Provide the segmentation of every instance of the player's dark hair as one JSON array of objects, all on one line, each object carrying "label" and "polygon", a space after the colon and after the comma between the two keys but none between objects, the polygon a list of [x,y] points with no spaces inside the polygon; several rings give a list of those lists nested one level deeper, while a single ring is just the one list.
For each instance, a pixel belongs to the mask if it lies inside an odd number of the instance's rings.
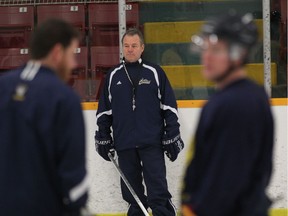
[{"label": "player's dark hair", "polygon": [[54,19],[49,19],[37,27],[34,33],[30,42],[30,48],[31,58],[35,60],[39,60],[46,57],[55,45],[58,44],[62,45],[64,49],[68,47],[71,43],[73,39],[79,39],[79,34],[77,30],[72,26],[68,23],[62,20]]},{"label": "player's dark hair", "polygon": [[123,45],[124,36],[125,37],[126,35],[131,36],[138,35],[140,39],[140,43],[143,44],[144,44],[144,38],[142,33],[139,29],[135,28],[129,28],[125,33],[123,36],[121,41]]}]

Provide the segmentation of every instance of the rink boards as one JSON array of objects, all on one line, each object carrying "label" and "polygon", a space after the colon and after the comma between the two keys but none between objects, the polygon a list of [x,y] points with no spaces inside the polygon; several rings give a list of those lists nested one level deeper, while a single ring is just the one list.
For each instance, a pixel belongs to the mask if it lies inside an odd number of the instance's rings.
[{"label": "rink boards", "polygon": [[[96,129],[96,117],[97,103],[82,103],[83,107],[86,127],[87,153],[87,166],[90,178],[91,185],[90,190],[90,197],[88,205],[92,212],[98,215],[114,216],[123,215],[127,211],[128,207],[122,199],[119,182],[120,178],[110,162],[105,161],[95,152],[94,137],[94,133]],[[270,185],[268,193],[274,202],[269,216],[287,216],[287,163],[287,153],[288,155],[287,144],[288,140],[287,135],[288,128],[287,127],[288,111],[287,104],[288,106],[287,98],[283,99],[271,99],[273,113],[275,121],[275,138],[274,161],[274,170]],[[202,107],[206,101],[188,100],[184,101],[178,101],[179,113],[179,119],[181,126],[181,134],[186,146],[179,156],[179,158],[173,163],[167,160],[167,177],[169,186],[175,205],[179,208],[181,185],[181,181],[185,167],[185,156],[193,138],[197,124],[199,115]]]}]

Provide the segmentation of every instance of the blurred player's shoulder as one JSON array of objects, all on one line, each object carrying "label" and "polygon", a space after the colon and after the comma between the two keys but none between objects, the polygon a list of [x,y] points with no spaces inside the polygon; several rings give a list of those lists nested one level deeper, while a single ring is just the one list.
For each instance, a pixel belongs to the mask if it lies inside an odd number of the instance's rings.
[{"label": "blurred player's shoulder", "polygon": [[14,87],[19,81],[20,74],[24,67],[24,66],[22,67],[8,71],[7,71],[3,74],[0,77],[0,93],[1,95],[4,94],[3,96],[5,96],[5,94],[9,94],[12,90],[10,90],[14,88]]},{"label": "blurred player's shoulder", "polygon": [[6,71],[1,75],[0,76],[0,82],[4,83],[3,84],[7,82],[8,81],[15,79],[17,79],[17,76],[18,78],[21,72],[25,66],[23,66],[21,67],[7,71]]},{"label": "blurred player's shoulder", "polygon": [[39,71],[39,72],[35,78],[34,82],[32,82],[31,87],[35,92],[37,98],[42,97],[40,98],[45,98],[46,101],[71,101],[78,102],[80,105],[80,99],[79,97],[71,87],[59,78],[55,72],[49,68],[42,66]]},{"label": "blurred player's shoulder", "polygon": [[62,100],[67,101],[69,98],[80,103],[80,99],[78,95],[74,92],[72,88],[70,87],[60,79],[58,77],[54,71],[47,67],[41,66],[39,70],[35,76],[33,80],[24,80],[20,78],[23,72],[25,65],[24,66],[7,72],[4,75],[0,76],[0,91],[4,94],[11,95],[17,88],[17,86],[24,84],[27,88],[27,95],[26,99],[32,99],[30,100],[40,99],[41,102],[41,98],[47,102],[51,101]]},{"label": "blurred player's shoulder", "polygon": [[[242,79],[234,82],[229,85],[222,90],[217,91],[209,100],[206,105],[210,110],[213,109],[220,111],[220,110],[228,115],[231,113],[231,110],[238,110],[242,112],[260,108],[259,107],[258,104],[266,106],[270,103],[263,87],[248,79]],[[246,109],[246,107],[250,109]]]}]

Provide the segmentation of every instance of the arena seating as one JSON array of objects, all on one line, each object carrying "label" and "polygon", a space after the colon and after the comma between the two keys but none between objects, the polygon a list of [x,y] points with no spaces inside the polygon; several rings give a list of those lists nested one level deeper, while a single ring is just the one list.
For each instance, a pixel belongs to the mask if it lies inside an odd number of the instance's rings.
[{"label": "arena seating", "polygon": [[[198,33],[207,18],[208,13],[209,17],[225,13],[231,9],[236,11],[241,14],[249,12],[253,14],[259,31],[259,43],[252,56],[250,64],[260,65],[254,69],[256,69],[253,74],[251,69],[248,75],[259,83],[263,85],[263,49],[262,44],[263,24],[261,7],[262,9],[261,1],[256,1],[252,0],[242,1],[237,0],[233,1],[202,1],[184,0],[182,1],[158,0],[142,2],[139,6],[140,25],[143,25],[145,40],[145,50],[143,55],[145,59],[156,63],[162,65],[171,81],[178,99],[200,99],[190,96],[191,88],[200,90],[208,88],[210,93],[213,87],[206,87],[209,83],[205,82],[200,74],[201,67],[200,66],[201,63],[199,55],[193,54],[190,51],[191,36]],[[271,73],[272,79],[272,87],[276,86],[279,73],[279,65],[272,63],[272,69]],[[278,56],[279,49],[278,45],[272,42],[271,46],[272,58],[272,62],[279,62],[275,56]],[[178,82],[178,88],[174,87]]]},{"label": "arena seating", "polygon": [[166,0],[165,1],[155,0],[152,1],[148,1],[141,3],[139,7],[139,11],[140,23],[141,25],[147,22],[169,22],[192,21],[202,21],[207,19],[207,15],[212,16],[218,15],[222,13],[226,13],[228,10],[232,9],[236,11],[241,14],[249,12],[253,13],[255,19],[262,18],[262,2],[257,0],[245,0],[221,1],[215,0],[211,1],[197,1],[193,0],[187,1],[179,1],[175,0],[170,2]]},{"label": "arena seating", "polygon": [[34,29],[34,6],[22,6],[24,7],[15,6],[13,7],[0,7],[0,48],[27,48],[29,44],[29,40],[33,29]]},{"label": "arena seating", "polygon": [[93,91],[95,94],[95,98],[99,98],[101,90],[104,84],[104,80],[106,75],[108,71],[111,67],[116,65],[119,64],[119,47],[117,46],[94,46],[96,47],[91,47],[91,61],[92,87]]},{"label": "arena seating", "polygon": [[0,69],[1,71],[13,69],[25,64],[29,59],[29,52],[28,48],[4,48],[0,49]]},{"label": "arena seating", "polygon": [[[34,27],[34,20],[38,25],[48,18],[61,18],[73,24],[81,32],[82,40],[77,55],[79,66],[74,72],[69,83],[79,94],[83,101],[95,101],[99,96],[107,71],[113,66],[119,63],[118,3],[111,3],[67,4],[46,4],[34,6],[26,6],[0,7],[0,72],[17,67],[26,62],[29,58],[28,46],[30,37]],[[209,93],[213,92],[213,85],[202,78],[200,56],[190,52],[191,35],[198,33],[208,14],[211,16],[226,12],[233,7],[238,13],[253,12],[261,36],[263,32],[263,24],[261,7],[261,1],[251,0],[220,1],[210,0],[205,1],[183,0],[179,1],[165,0],[155,0],[151,1],[129,2],[126,6],[126,15],[127,27],[138,27],[143,30],[145,41],[144,59],[162,65],[173,86],[178,99],[198,99],[194,96],[189,98],[191,88],[201,96],[204,88]],[[263,84],[263,49],[259,41],[259,46],[250,62],[251,63],[247,68],[249,76],[260,84]],[[277,85],[277,80],[280,76],[278,71],[279,65],[272,63],[272,86]],[[276,62],[279,51],[282,47],[272,41],[272,62]]]},{"label": "arena seating", "polygon": [[[118,3],[100,3],[96,4],[88,4],[88,11],[89,35],[91,50],[91,80],[92,84],[91,88],[94,93],[95,91],[95,98],[98,99],[103,85],[105,76],[108,70],[113,66],[119,63],[119,28],[118,7]],[[127,3],[126,8],[126,22],[127,28],[132,27],[139,27],[139,10],[138,3]]]},{"label": "arena seating", "polygon": [[62,19],[67,21],[77,28],[81,34],[82,35],[81,46],[85,46],[86,45],[85,36],[86,27],[85,22],[85,6],[80,4],[78,5],[41,5],[37,6],[37,23],[39,24],[48,19],[49,18],[57,18]]},{"label": "arena seating", "polygon": [[[202,69],[202,65],[180,65],[176,66],[162,66],[166,73],[169,79],[174,90],[175,95],[178,100],[182,100],[193,99],[197,100],[200,99],[206,99],[215,92],[214,84],[204,79],[201,73]],[[253,63],[246,66],[248,77],[255,81],[259,84],[263,85],[264,81],[264,77],[263,70],[264,65],[261,63]],[[277,66],[274,62],[271,65],[271,74],[272,88],[277,82]]]},{"label": "arena seating", "polygon": [[75,90],[80,97],[81,97],[82,101],[84,101],[88,100],[89,96],[88,91],[88,73],[87,75],[88,69],[88,51],[87,47],[80,47],[75,50],[75,52],[78,65],[77,68],[72,73],[71,77],[69,81],[70,86]]},{"label": "arena seating", "polygon": [[40,24],[44,21],[50,18],[58,18],[67,21],[77,28],[81,34],[81,38],[80,47],[75,50],[78,66],[73,72],[69,83],[74,90],[76,91],[83,101],[89,100],[89,87],[88,64],[88,48],[84,46],[86,46],[86,35],[85,12],[85,5],[81,4],[75,4],[71,5],[41,5],[37,6],[37,23]]},{"label": "arena seating", "polygon": [[[182,65],[180,66],[163,66],[163,68],[167,75],[171,83],[172,87],[176,89],[179,88],[183,88],[202,87],[207,86],[212,88],[213,84],[205,80],[201,74],[202,69],[202,65]],[[254,63],[252,64],[248,64],[246,68],[248,77],[249,77],[255,81],[260,84],[264,84],[264,75],[263,73],[264,69],[264,65],[261,63]],[[277,72],[277,67],[275,63],[271,63],[271,79],[272,85],[275,85],[277,81],[277,77],[276,70]]]},{"label": "arena seating", "polygon": [[[191,36],[199,33],[201,29],[201,26],[206,22],[204,21],[187,21],[183,22],[157,22],[145,23],[144,25],[144,29],[145,41],[147,44],[154,43],[184,43],[191,42]],[[262,39],[263,31],[263,20],[259,19],[255,20],[256,24],[257,25],[260,37],[259,39]]]},{"label": "arena seating", "polygon": [[[88,7],[89,26],[91,41],[91,46],[119,46],[119,32],[118,34],[119,29],[118,24],[119,26],[118,11],[118,4],[105,3],[107,4],[89,4]],[[138,3],[130,3],[126,5],[126,22],[127,28],[132,27],[139,27],[139,14]]]},{"label": "arena seating", "polygon": [[28,48],[29,44],[29,40],[33,29],[34,29],[34,8],[31,6],[15,6],[13,7],[0,7],[0,71],[4,72],[3,71],[15,68],[24,64],[29,58],[29,52]]}]

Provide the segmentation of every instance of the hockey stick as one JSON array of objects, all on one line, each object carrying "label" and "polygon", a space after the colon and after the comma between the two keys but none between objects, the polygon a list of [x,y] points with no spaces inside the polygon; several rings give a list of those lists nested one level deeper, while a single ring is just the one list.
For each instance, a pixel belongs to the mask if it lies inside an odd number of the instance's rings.
[{"label": "hockey stick", "polygon": [[146,215],[144,216],[150,216],[146,209],[142,203],[132,187],[123,173],[113,156],[109,151],[108,156],[112,162],[115,168],[116,168],[122,179],[126,185],[133,197],[136,201],[139,206],[144,214]]}]

